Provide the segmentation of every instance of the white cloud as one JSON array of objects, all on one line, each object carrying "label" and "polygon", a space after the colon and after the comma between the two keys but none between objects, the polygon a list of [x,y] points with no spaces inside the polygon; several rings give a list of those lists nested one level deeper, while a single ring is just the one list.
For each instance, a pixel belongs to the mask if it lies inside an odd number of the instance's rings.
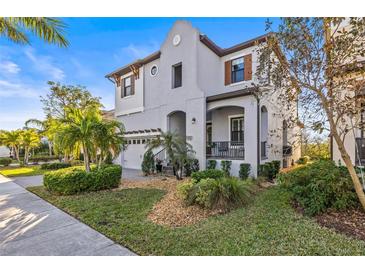
[{"label": "white cloud", "polygon": [[23,51],[28,58],[33,64],[35,69],[44,74],[48,75],[53,78],[49,80],[57,80],[55,81],[62,80],[65,76],[65,74],[63,70],[59,68],[55,65],[53,60],[50,56],[40,55],[36,55],[35,50],[31,48],[27,48]]},{"label": "white cloud", "polygon": [[12,74],[16,74],[20,71],[20,67],[16,64],[10,61],[2,61],[4,62],[0,62],[0,70],[3,72]]},{"label": "white cloud", "polygon": [[25,98],[38,97],[46,91],[46,88],[44,87],[27,86],[27,85],[20,83],[14,83],[4,80],[0,80],[0,97],[8,97],[6,98],[15,97],[21,97]]},{"label": "white cloud", "polygon": [[114,58],[119,62],[122,60],[122,56],[129,57],[128,60],[131,56],[132,58],[130,59],[138,59],[143,58],[154,52],[159,49],[159,45],[158,43],[154,41],[150,43],[145,45],[140,45],[130,44],[126,47],[122,47],[119,51],[114,54]]}]

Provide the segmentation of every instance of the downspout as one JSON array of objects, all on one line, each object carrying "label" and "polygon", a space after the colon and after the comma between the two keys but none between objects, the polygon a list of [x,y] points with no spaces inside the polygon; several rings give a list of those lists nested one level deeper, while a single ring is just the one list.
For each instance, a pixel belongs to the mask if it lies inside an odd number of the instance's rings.
[{"label": "downspout", "polygon": [[258,96],[256,96],[257,104],[257,177],[259,176],[260,158],[260,100]]}]

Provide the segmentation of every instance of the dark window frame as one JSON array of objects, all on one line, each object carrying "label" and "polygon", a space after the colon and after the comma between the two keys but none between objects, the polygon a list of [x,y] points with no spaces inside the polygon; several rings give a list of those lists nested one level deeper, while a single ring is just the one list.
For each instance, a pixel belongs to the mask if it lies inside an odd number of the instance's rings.
[{"label": "dark window frame", "polygon": [[[132,76],[127,77],[123,78],[123,84],[124,82],[123,89],[123,97],[131,96],[133,95],[132,92]],[[127,87],[126,83],[126,80],[129,79],[130,79],[130,83]],[[127,90],[129,87],[129,94],[127,94]]]},{"label": "dark window frame", "polygon": [[[231,117],[230,120],[230,141],[233,142],[244,143],[244,116],[238,116],[236,117]],[[241,130],[233,130],[233,122],[236,120],[242,120],[241,126]]]},{"label": "dark window frame", "polygon": [[[172,66],[172,87],[173,89],[177,88],[182,87],[182,62],[180,62]],[[180,76],[181,77],[177,77],[176,72],[177,74],[177,68],[180,68]],[[178,83],[177,79],[178,79],[180,78],[180,80]]]},{"label": "dark window frame", "polygon": [[[236,83],[244,81],[244,56],[242,56],[231,60],[231,83]],[[237,65],[233,65],[233,62],[239,59],[242,59],[242,68],[237,69],[233,69],[235,68],[233,67]],[[242,79],[238,77],[241,76],[242,78]]]}]

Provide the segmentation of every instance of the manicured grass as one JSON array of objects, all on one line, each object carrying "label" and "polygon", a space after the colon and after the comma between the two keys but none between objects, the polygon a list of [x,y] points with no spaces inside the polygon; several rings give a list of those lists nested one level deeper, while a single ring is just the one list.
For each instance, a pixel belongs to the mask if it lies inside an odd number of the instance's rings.
[{"label": "manicured grass", "polygon": [[31,176],[44,174],[48,170],[42,170],[41,171],[40,166],[27,166],[25,167],[6,167],[0,168],[0,174],[1,174],[8,177],[27,176]]},{"label": "manicured grass", "polygon": [[288,194],[282,189],[275,187],[260,193],[252,203],[246,207],[235,210],[228,214],[212,217],[198,224],[174,229],[153,224],[146,217],[148,213],[156,202],[164,195],[163,191],[155,189],[127,189],[119,191],[105,191],[90,193],[74,196],[53,196],[42,187],[30,187],[29,190],[68,212],[105,235],[141,255],[365,255],[365,242],[352,239],[321,227],[312,220],[294,212],[289,202]]}]

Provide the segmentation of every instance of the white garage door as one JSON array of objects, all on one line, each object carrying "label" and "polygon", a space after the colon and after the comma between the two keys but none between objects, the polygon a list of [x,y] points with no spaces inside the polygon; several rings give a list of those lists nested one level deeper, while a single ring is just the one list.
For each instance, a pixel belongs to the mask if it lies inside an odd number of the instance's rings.
[{"label": "white garage door", "polygon": [[141,164],[143,160],[143,156],[145,152],[146,149],[144,144],[130,144],[132,145],[128,145],[126,150],[122,152],[122,160],[121,158],[122,167],[126,168],[137,169],[141,169]]}]

